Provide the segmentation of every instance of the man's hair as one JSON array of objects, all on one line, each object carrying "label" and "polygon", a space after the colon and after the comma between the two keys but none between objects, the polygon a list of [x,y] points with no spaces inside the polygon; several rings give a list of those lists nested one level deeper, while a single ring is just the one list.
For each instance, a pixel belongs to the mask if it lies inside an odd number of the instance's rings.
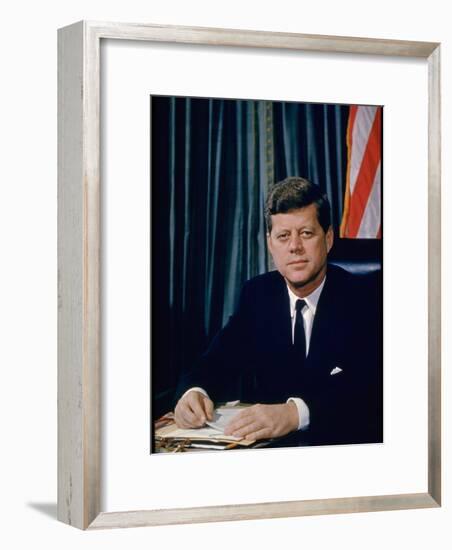
[{"label": "man's hair", "polygon": [[265,210],[265,215],[268,233],[270,233],[272,228],[272,223],[271,216],[280,213],[287,213],[292,210],[306,207],[315,203],[317,210],[317,217],[319,222],[325,233],[331,225],[331,220],[330,205],[327,196],[322,193],[319,187],[308,180],[300,177],[286,177],[288,178],[274,184],[271,188],[267,198]]}]

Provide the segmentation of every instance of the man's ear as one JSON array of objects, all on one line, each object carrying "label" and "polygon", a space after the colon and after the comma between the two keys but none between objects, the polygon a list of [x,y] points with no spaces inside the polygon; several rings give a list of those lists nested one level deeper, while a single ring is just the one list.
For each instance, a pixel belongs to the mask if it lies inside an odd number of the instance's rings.
[{"label": "man's ear", "polygon": [[331,225],[330,225],[326,233],[327,253],[329,253],[333,245],[334,241],[334,233]]}]

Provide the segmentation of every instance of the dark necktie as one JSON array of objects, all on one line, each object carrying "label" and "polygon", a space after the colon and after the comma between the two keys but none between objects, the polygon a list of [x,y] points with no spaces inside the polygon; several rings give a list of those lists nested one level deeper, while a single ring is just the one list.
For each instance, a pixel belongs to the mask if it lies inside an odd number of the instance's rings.
[{"label": "dark necktie", "polygon": [[295,318],[294,337],[294,348],[295,354],[301,365],[304,365],[306,356],[306,342],[303,319],[302,310],[306,303],[304,300],[299,299],[296,301],[295,308],[296,314]]}]

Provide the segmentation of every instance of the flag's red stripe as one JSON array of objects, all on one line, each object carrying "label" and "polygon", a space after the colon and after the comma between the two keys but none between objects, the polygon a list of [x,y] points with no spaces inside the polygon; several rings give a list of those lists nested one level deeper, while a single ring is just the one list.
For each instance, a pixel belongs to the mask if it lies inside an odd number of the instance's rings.
[{"label": "flag's red stripe", "polygon": [[351,199],[351,207],[348,222],[348,236],[353,238],[357,236],[361,222],[372,188],[373,183],[380,159],[381,135],[381,108],[377,108],[375,117],[357,179]]}]

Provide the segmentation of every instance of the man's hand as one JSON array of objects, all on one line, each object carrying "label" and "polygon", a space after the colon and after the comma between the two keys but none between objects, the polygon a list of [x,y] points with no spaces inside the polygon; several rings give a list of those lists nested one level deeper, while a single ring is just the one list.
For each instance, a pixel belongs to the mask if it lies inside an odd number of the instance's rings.
[{"label": "man's hand", "polygon": [[257,404],[245,409],[236,415],[225,428],[225,434],[245,438],[249,440],[254,440],[277,437],[285,435],[290,432],[298,429],[298,424],[299,420],[297,406],[292,402],[283,404],[267,405]]},{"label": "man's hand", "polygon": [[212,420],[214,406],[211,400],[200,392],[193,390],[184,395],[178,402],[175,409],[175,421],[178,427],[183,429],[192,428],[199,428],[205,425],[206,420]]}]

